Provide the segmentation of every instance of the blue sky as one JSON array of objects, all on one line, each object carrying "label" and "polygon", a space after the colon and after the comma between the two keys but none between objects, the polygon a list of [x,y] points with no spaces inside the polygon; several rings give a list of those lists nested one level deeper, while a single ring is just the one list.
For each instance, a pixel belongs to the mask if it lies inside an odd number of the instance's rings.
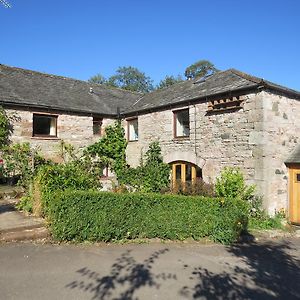
[{"label": "blue sky", "polygon": [[300,1],[296,0],[246,0],[212,0],[208,1],[186,0],[114,0],[59,0],[7,0],[12,4],[12,9],[6,9],[0,4],[0,28],[1,32],[0,47],[0,63],[85,80],[97,73],[110,77],[119,66],[133,66],[138,68],[157,82],[166,75],[182,74],[187,66],[201,59],[208,59],[222,70],[233,68],[273,81],[300,91]]}]

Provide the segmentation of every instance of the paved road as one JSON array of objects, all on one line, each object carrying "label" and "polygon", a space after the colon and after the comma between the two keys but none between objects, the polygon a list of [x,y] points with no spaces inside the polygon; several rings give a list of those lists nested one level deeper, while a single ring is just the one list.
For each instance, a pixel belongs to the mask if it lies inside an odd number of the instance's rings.
[{"label": "paved road", "polygon": [[194,243],[166,243],[88,246],[60,245],[43,245],[26,243],[14,244],[0,244],[0,299],[44,299],[114,299],[118,300],[169,299],[300,299],[300,239],[282,240],[274,241],[264,241],[227,247],[219,245],[206,245]]}]

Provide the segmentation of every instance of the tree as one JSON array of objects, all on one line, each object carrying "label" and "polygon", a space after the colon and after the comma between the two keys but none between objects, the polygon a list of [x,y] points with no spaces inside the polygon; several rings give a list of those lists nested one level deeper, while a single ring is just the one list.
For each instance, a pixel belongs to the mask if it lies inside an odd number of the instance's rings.
[{"label": "tree", "polygon": [[204,77],[215,73],[219,71],[218,70],[210,61],[206,60],[202,60],[198,61],[186,68],[185,73],[186,78],[189,79],[193,79],[197,77]]},{"label": "tree", "polygon": [[182,82],[183,80],[182,76],[181,75],[177,75],[177,77],[176,77],[172,75],[168,75],[163,79],[162,79],[156,87],[156,89],[161,89],[167,87],[168,87],[179,82]]},{"label": "tree", "polygon": [[152,79],[136,68],[131,66],[127,66],[129,67],[119,67],[117,70],[115,75],[111,76],[108,80],[107,84],[110,86],[117,87],[127,90],[131,91],[135,91],[145,93],[149,92],[154,89],[153,88]]},{"label": "tree", "polygon": [[91,83],[102,84],[106,84],[107,82],[106,78],[99,73],[91,77],[91,78],[87,81]]},{"label": "tree", "polygon": [[0,3],[6,8],[11,8],[11,5],[8,1],[4,0],[0,0]]}]

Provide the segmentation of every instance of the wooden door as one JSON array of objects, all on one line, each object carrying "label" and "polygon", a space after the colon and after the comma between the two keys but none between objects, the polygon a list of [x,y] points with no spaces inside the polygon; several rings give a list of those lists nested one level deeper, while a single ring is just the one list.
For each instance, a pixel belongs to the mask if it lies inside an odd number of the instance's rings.
[{"label": "wooden door", "polygon": [[300,164],[298,164],[289,167],[289,219],[291,223],[300,224]]}]

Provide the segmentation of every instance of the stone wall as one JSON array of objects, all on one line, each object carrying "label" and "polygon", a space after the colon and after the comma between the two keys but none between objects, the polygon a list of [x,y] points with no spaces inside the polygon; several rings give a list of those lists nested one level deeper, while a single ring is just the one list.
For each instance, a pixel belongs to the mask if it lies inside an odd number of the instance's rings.
[{"label": "stone wall", "polygon": [[[98,140],[100,136],[93,136],[93,118],[90,116],[80,116],[72,114],[58,114],[57,123],[57,138],[47,137],[44,138],[40,137],[32,137],[33,123],[33,111],[25,111],[9,109],[6,109],[8,115],[14,115],[15,117],[13,122],[13,133],[11,137],[12,142],[28,142],[35,148],[39,149],[45,156],[45,157],[60,161],[60,147],[59,147],[61,140],[74,146],[79,150],[92,143]],[[113,120],[108,119],[104,119],[102,128],[113,122]]]},{"label": "stone wall", "polygon": [[248,94],[247,99],[243,104],[243,109],[233,112],[226,112],[218,114],[207,114],[207,103],[202,103],[187,106],[190,116],[190,137],[186,139],[175,139],[173,131],[173,110],[166,110],[138,116],[139,128],[139,140],[135,142],[129,142],[127,152],[128,161],[130,165],[135,166],[139,164],[141,155],[147,151],[149,143],[154,140],[159,141],[165,161],[169,163],[178,160],[184,160],[195,164],[202,168],[204,181],[214,182],[223,167],[228,166],[239,166],[244,173],[247,183],[256,185],[258,194],[263,196],[264,205],[271,214],[282,208],[288,209],[288,173],[284,162],[300,141],[300,101],[264,91],[258,93]]},{"label": "stone wall", "polygon": [[250,184],[256,184],[258,192],[261,195],[266,189],[265,172],[263,156],[264,148],[264,101],[265,93],[253,93],[247,95],[245,100],[242,104],[243,108],[237,111],[207,114],[208,103],[199,103],[195,105],[189,105],[190,123],[190,137],[187,139],[179,139],[174,138],[173,127],[173,110],[167,110],[141,115],[138,117],[139,127],[139,140],[135,142],[129,142],[127,150],[127,157],[130,165],[135,166],[139,164],[140,158],[146,151],[150,142],[156,140],[160,143],[164,159],[168,163],[178,160],[184,160],[195,164],[202,168],[203,174],[203,179],[207,182],[215,182],[215,180],[224,166],[235,166],[241,168],[246,180]]},{"label": "stone wall", "polygon": [[264,191],[265,199],[265,203],[271,213],[282,208],[287,209],[288,207],[288,170],[284,163],[284,162],[300,142],[300,124],[299,120],[300,114],[300,101],[284,96],[266,92],[262,92],[264,112],[264,134],[262,138],[264,159],[263,166],[263,176],[265,180]]}]

